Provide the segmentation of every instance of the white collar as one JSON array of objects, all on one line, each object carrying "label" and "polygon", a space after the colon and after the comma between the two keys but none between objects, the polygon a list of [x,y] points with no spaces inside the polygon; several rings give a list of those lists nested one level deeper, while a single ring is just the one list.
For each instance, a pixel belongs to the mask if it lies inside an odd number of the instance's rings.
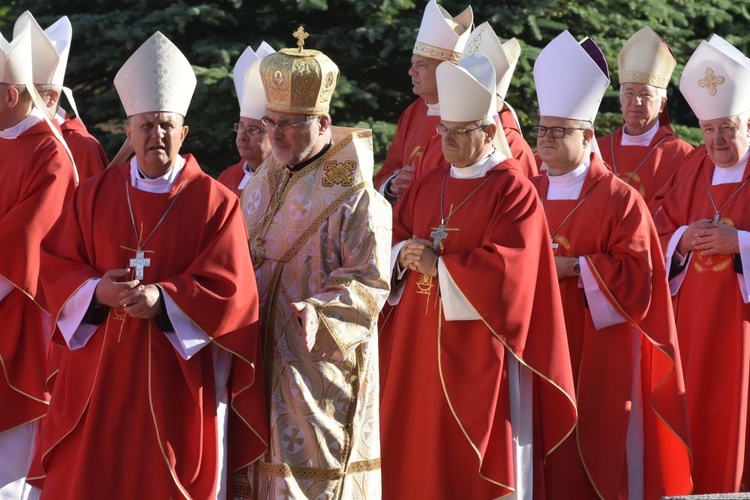
[{"label": "white collar", "polygon": [[621,146],[648,146],[656,135],[660,126],[658,119],[653,126],[647,131],[639,135],[630,135],[625,132],[625,126],[623,126],[623,131],[621,141]]},{"label": "white collar", "polygon": [[242,169],[244,173],[243,177],[238,184],[237,187],[238,190],[243,190],[251,178],[255,176],[255,172],[252,169],[251,170],[247,161],[245,161]]},{"label": "white collar", "polygon": [[161,176],[153,179],[141,177],[137,160],[135,156],[131,159],[130,166],[130,176],[131,184],[134,188],[151,193],[165,193],[169,192],[184,166],[186,162],[182,156],[178,155],[173,166],[168,172]]},{"label": "white collar", "polygon": [[588,157],[584,162],[572,170],[562,175],[551,175],[549,170],[546,172],[549,179],[550,186],[553,186],[561,188],[573,186],[578,183],[582,183],[590,166],[590,160]]},{"label": "white collar", "polygon": [[439,102],[434,104],[430,104],[425,101],[425,103],[428,109],[427,110],[427,116],[440,116],[440,107]]},{"label": "white collar", "polygon": [[63,125],[67,118],[66,112],[60,107],[55,115],[55,117],[59,125]]},{"label": "white collar", "polygon": [[507,159],[502,153],[493,148],[486,156],[474,164],[461,168],[451,165],[450,172],[451,178],[468,179],[479,178],[485,176],[488,171]]},{"label": "white collar", "polygon": [[44,119],[44,116],[35,106],[28,116],[27,116],[17,124],[4,130],[0,131],[0,138],[5,139],[15,139],[29,129],[37,124]]},{"label": "white collar", "polygon": [[750,148],[739,161],[739,162],[734,165],[727,167],[723,167],[715,166],[712,178],[712,185],[716,185],[742,182],[750,153]]}]

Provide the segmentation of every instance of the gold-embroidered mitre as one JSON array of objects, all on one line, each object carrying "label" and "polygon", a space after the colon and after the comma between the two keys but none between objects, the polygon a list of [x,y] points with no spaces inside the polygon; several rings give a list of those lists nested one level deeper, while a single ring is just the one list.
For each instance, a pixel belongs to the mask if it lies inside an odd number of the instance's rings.
[{"label": "gold-embroidered mitre", "polygon": [[305,115],[319,115],[328,113],[331,100],[338,79],[339,69],[331,59],[320,51],[303,48],[304,40],[308,36],[301,27],[294,33],[298,40],[298,48],[286,48],[265,57],[260,64],[260,72],[266,96],[266,108],[271,111],[290,114]]},{"label": "gold-embroidered mitre", "polygon": [[619,71],[619,83],[638,83],[650,85],[659,88],[666,89],[676,65],[676,60],[669,46],[652,30],[648,27],[644,27],[630,37],[619,53],[617,59]]}]

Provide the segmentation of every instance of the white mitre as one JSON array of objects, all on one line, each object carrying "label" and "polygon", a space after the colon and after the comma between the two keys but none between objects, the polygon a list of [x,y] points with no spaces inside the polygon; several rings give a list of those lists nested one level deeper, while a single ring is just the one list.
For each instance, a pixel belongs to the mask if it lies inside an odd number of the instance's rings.
[{"label": "white mitre", "polygon": [[463,52],[464,57],[478,53],[482,53],[489,58],[494,67],[496,75],[496,93],[501,101],[505,101],[507,93],[513,74],[521,53],[521,47],[518,41],[514,38],[502,43],[488,22],[484,22],[471,32]]},{"label": "white mitre", "polygon": [[32,56],[30,27],[28,20],[20,25],[11,42],[8,42],[0,33],[0,83],[13,84],[23,84],[28,85],[33,82]]},{"label": "white mitre", "polygon": [[189,62],[179,49],[162,33],[156,32],[134,52],[117,73],[114,83],[128,117],[147,112],[171,112],[186,115],[197,81],[195,74]]},{"label": "white mitre", "polygon": [[713,35],[709,42],[702,41],[686,64],[680,79],[680,90],[696,116],[700,120],[709,120],[737,115],[750,110],[750,61],[735,47],[719,36]]},{"label": "white mitre", "polygon": [[27,23],[29,23],[32,48],[33,80],[35,84],[45,85],[49,84],[62,87],[66,70],[72,37],[72,26],[66,15],[61,18],[44,31],[30,12],[26,10],[17,20],[14,27],[14,35]]},{"label": "white mitre", "polygon": [[594,122],[603,96],[610,83],[604,56],[593,41],[586,39],[579,44],[567,29],[550,42],[540,53],[535,62],[533,69],[540,115]]},{"label": "white mitre", "polygon": [[437,4],[436,0],[430,0],[425,8],[413,52],[414,54],[438,60],[449,61],[455,64],[459,61],[473,24],[473,12],[470,6],[454,18],[441,6]]},{"label": "white mitre", "polygon": [[438,65],[436,71],[436,79],[440,106],[440,115],[442,120],[457,122],[465,122],[480,121],[491,119],[496,115],[495,72],[493,65],[489,58],[481,53],[462,58],[457,66],[447,61]]},{"label": "white mitre", "polygon": [[236,62],[233,71],[233,79],[240,107],[240,116],[260,120],[266,113],[265,99],[265,93],[259,69],[261,60],[275,51],[270,45],[263,41],[255,52],[249,45]]}]

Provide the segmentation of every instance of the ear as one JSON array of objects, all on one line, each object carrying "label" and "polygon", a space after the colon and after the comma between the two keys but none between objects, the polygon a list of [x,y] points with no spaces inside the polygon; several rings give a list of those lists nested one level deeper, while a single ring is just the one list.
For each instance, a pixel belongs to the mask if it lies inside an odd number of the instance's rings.
[{"label": "ear", "polygon": [[10,85],[6,85],[2,93],[2,99],[5,103],[7,107],[12,108],[16,106],[19,102],[20,98],[20,94],[16,88]]},{"label": "ear", "polygon": [[189,130],[189,128],[187,125],[183,125],[181,130],[180,143],[184,142]]},{"label": "ear", "polygon": [[666,106],[667,100],[667,98],[666,97],[662,97],[661,100],[661,105],[659,109],[659,113],[661,114],[664,110]]},{"label": "ear", "polygon": [[331,118],[329,114],[325,114],[320,116],[319,120],[320,128],[320,133],[326,132],[331,126]]},{"label": "ear", "polygon": [[495,137],[498,132],[498,126],[494,123],[493,123],[486,126],[484,130],[485,132],[485,144],[492,143]]},{"label": "ear", "polygon": [[128,140],[128,142],[130,142],[131,136],[131,127],[129,123],[130,122],[126,120],[124,123],[124,128],[125,134]]},{"label": "ear", "polygon": [[584,145],[587,145],[593,141],[594,137],[594,130],[592,129],[584,129],[583,132],[584,141]]}]

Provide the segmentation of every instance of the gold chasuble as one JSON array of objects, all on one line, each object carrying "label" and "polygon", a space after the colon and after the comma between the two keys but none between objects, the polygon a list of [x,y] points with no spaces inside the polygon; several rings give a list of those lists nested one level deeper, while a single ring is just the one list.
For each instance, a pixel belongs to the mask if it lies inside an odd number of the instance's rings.
[{"label": "gold chasuble", "polygon": [[[333,144],[319,158],[293,172],[269,156],[243,190],[241,205],[247,224],[260,298],[272,436],[268,454],[246,479],[262,499],[286,495],[299,498],[380,498],[380,460],[378,386],[377,317],[390,289],[389,259],[391,227],[391,207],[372,187],[373,156],[370,130],[333,128]],[[312,352],[307,349],[303,332],[290,304],[304,300],[316,309],[320,323]]]}]

